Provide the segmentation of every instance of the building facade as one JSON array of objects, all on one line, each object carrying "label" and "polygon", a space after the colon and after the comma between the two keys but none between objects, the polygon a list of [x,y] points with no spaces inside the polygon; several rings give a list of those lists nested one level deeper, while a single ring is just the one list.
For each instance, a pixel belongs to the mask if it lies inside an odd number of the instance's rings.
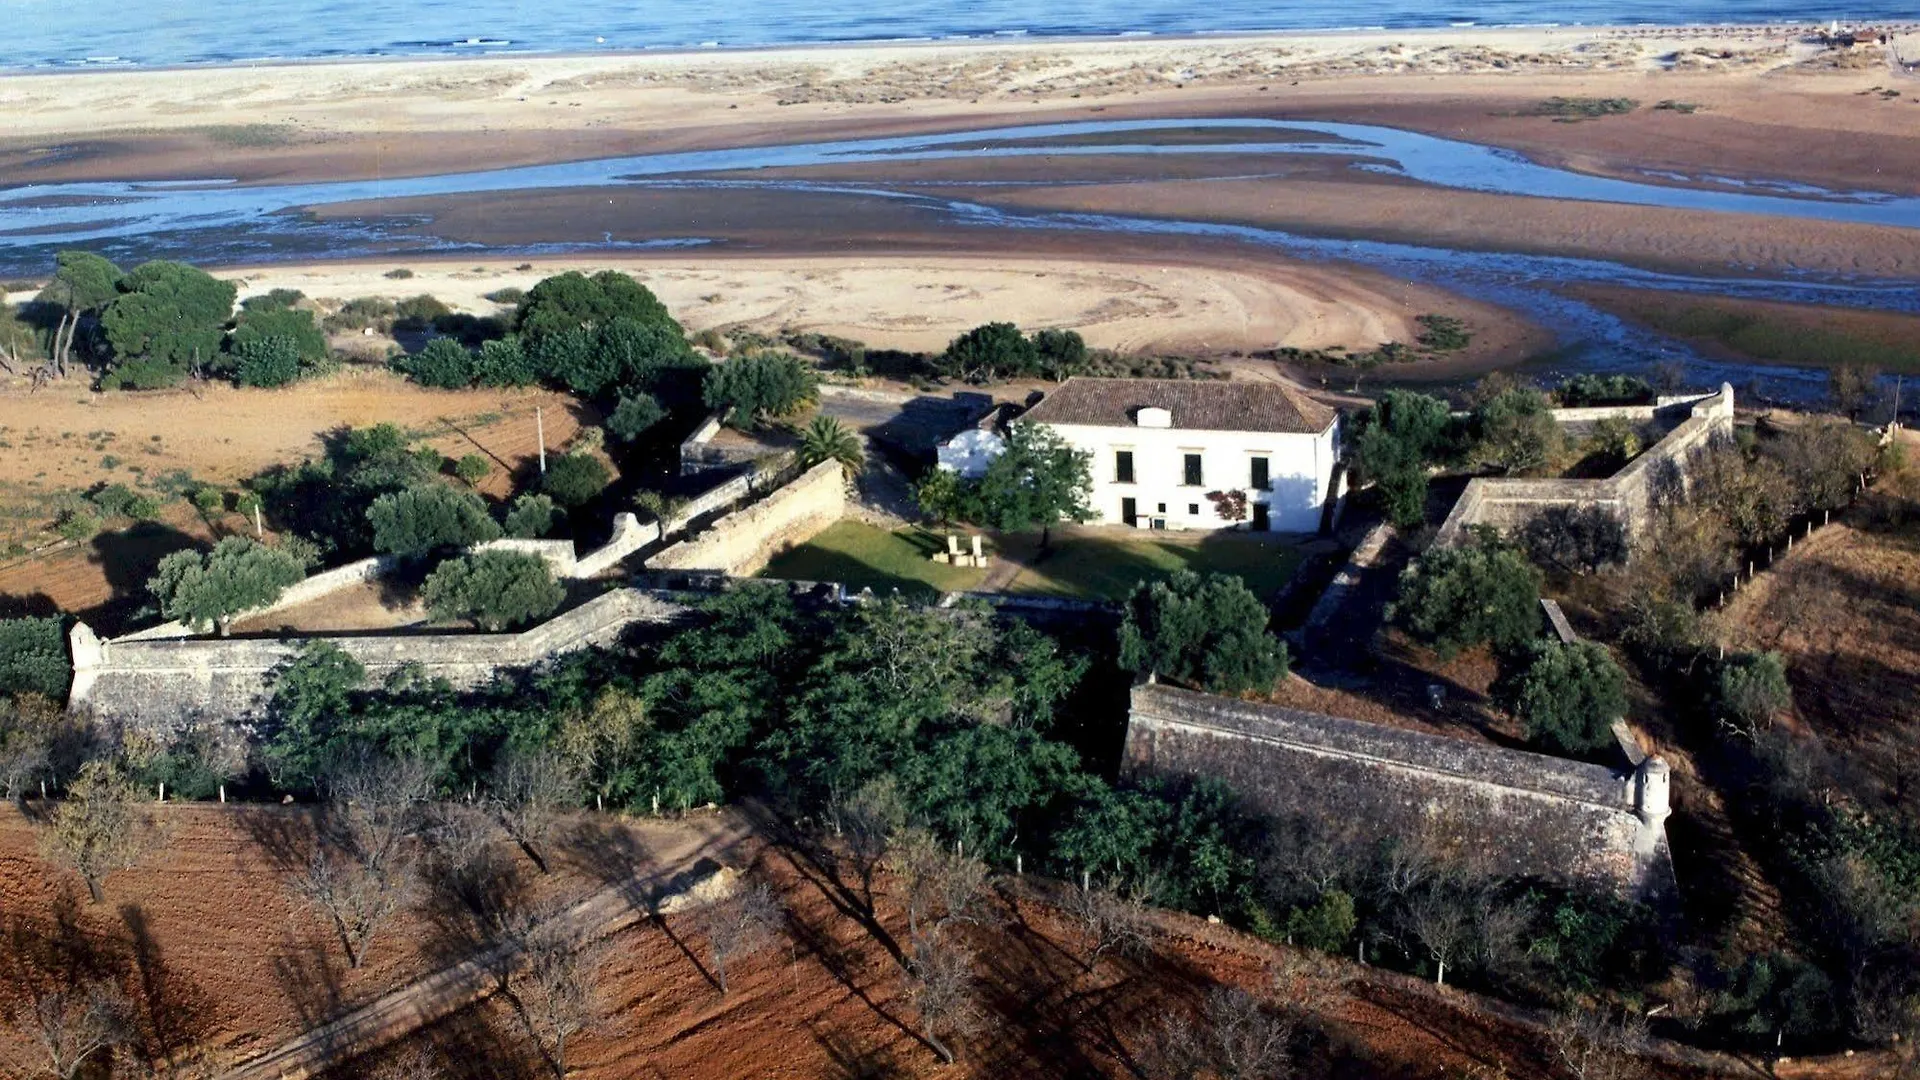
[{"label": "building facade", "polygon": [[[1281,384],[1216,380],[1117,379],[1073,377],[1051,392],[1015,422],[1045,424],[1071,445],[1091,455],[1092,505],[1101,523],[1170,529],[1216,529],[1238,527],[1255,531],[1312,532],[1320,528],[1340,448],[1338,413]],[[976,476],[995,451],[979,438],[942,456],[942,466]]]}]

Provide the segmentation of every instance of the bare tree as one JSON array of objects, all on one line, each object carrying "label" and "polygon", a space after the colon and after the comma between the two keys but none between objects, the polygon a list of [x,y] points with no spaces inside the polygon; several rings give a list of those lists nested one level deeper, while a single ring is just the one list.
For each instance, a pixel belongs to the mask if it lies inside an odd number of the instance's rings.
[{"label": "bare tree", "polygon": [[324,779],[331,801],[305,872],[289,880],[289,889],[327,915],[340,939],[351,967],[359,968],[373,939],[393,916],[410,904],[418,888],[420,868],[417,848],[410,841],[423,825],[427,799],[432,793],[432,768],[414,759],[386,759],[363,756],[336,765]]},{"label": "bare tree", "polygon": [[611,948],[607,941],[582,942],[576,937],[576,929],[555,915],[535,914],[523,920],[515,935],[520,963],[507,977],[505,991],[534,1045],[552,1069],[557,1080],[565,1080],[569,1045],[575,1035],[609,1022],[609,1014],[602,985]]},{"label": "bare tree", "polygon": [[747,957],[762,951],[774,942],[784,917],[784,907],[766,882],[759,882],[749,886],[738,888],[727,898],[699,909],[696,919],[708,941],[709,953],[721,994],[728,992],[728,964],[734,959]]},{"label": "bare tree", "polygon": [[872,915],[874,877],[879,866],[886,857],[894,834],[904,826],[905,810],[892,777],[886,776],[863,786],[849,798],[835,798],[830,808],[831,818],[836,835],[841,839],[859,877],[867,913]]},{"label": "bare tree", "polygon": [[41,838],[42,853],[71,867],[83,877],[93,903],[104,900],[103,881],[108,873],[133,867],[152,845],[157,836],[139,793],[118,767],[107,761],[90,761],[81,768]]},{"label": "bare tree", "polygon": [[0,736],[0,796],[12,801],[18,807],[23,805],[26,796],[36,782],[46,779],[51,769],[51,741],[41,732],[19,729]]},{"label": "bare tree", "polygon": [[975,993],[972,952],[952,937],[936,932],[914,938],[913,951],[906,969],[906,990],[909,1001],[920,1018],[920,1034],[946,1064],[955,1062],[955,1054],[946,1039],[965,1035],[977,1029],[982,1019],[980,1006]]},{"label": "bare tree", "polygon": [[1594,1010],[1576,1008],[1556,1015],[1547,1026],[1548,1041],[1558,1059],[1574,1080],[1629,1080],[1645,1075],[1638,1058],[1650,1045],[1644,1017],[1629,1012],[1616,1020]]},{"label": "bare tree", "polygon": [[362,753],[330,767],[322,782],[329,799],[325,821],[326,831],[362,865],[376,872],[386,869],[391,862],[409,860],[406,843],[423,825],[430,798],[434,795],[434,766],[419,758],[388,758]]},{"label": "bare tree", "polygon": [[1246,990],[1234,987],[1216,987],[1208,993],[1197,1022],[1182,1011],[1164,1017],[1147,1039],[1142,1061],[1153,1080],[1198,1080],[1212,1077],[1221,1080],[1282,1080],[1294,1073],[1292,1047],[1297,1028],[1290,1015],[1270,1008]]},{"label": "bare tree", "polygon": [[429,812],[429,821],[422,834],[434,886],[449,895],[480,920],[483,928],[490,934],[501,930],[516,906],[522,883],[518,866],[501,848],[498,829],[488,813],[469,804],[449,802],[434,805]]},{"label": "bare tree", "polygon": [[1436,964],[1436,985],[1444,985],[1448,963],[1457,964],[1470,945],[1473,927],[1470,907],[1465,898],[1455,890],[1442,887],[1424,889],[1410,901],[1404,915],[1406,927],[1413,940]]},{"label": "bare tree", "polygon": [[102,981],[39,993],[19,1007],[14,1016],[15,1028],[33,1048],[21,1063],[36,1074],[71,1080],[89,1060],[101,1051],[126,1044],[134,1038],[133,1009],[125,994],[111,981]]},{"label": "bare tree", "polygon": [[368,1080],[442,1080],[448,1075],[439,1054],[417,1044],[396,1053],[389,1054],[368,1076]]},{"label": "bare tree", "polygon": [[887,865],[902,888],[909,918],[909,936],[916,939],[951,922],[979,922],[986,916],[982,906],[986,891],[987,868],[981,860],[945,846],[923,829],[908,829],[897,833],[888,851]]},{"label": "bare tree", "polygon": [[580,802],[580,780],[576,768],[562,755],[548,748],[529,751],[508,751],[493,769],[489,806],[501,827],[545,874],[550,869],[541,850],[563,814]]},{"label": "bare tree", "polygon": [[352,968],[359,969],[374,938],[392,917],[412,902],[415,884],[412,863],[379,871],[371,870],[348,854],[324,845],[315,848],[305,872],[289,880],[290,891],[323,912],[331,921]]},{"label": "bare tree", "polygon": [[1152,890],[1135,888],[1123,893],[1112,887],[1092,886],[1085,882],[1080,888],[1069,887],[1060,898],[1060,907],[1080,931],[1085,945],[1084,968],[1091,973],[1102,957],[1111,954],[1137,957],[1151,950],[1152,922],[1147,907]]}]

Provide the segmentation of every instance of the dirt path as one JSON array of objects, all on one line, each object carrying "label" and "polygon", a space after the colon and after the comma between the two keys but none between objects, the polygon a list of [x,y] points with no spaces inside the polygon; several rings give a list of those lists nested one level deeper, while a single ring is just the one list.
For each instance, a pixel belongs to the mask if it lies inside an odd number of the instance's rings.
[{"label": "dirt path", "polygon": [[[308,1032],[222,1075],[221,1080],[294,1080],[322,1075],[339,1064],[397,1041],[498,991],[502,975],[516,965],[516,948],[504,942],[414,982]],[[733,850],[750,832],[747,823],[735,814],[720,814],[699,823],[702,827],[685,840],[654,854],[653,869],[609,884],[558,915],[582,941],[607,937],[663,909],[662,899],[684,893],[719,869],[718,859]]]}]

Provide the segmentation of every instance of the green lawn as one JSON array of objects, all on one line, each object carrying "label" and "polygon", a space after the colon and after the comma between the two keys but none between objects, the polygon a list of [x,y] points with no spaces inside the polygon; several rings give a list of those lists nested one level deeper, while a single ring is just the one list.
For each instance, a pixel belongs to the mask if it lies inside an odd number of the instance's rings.
[{"label": "green lawn", "polygon": [[933,562],[930,554],[945,548],[945,536],[914,527],[892,532],[853,520],[842,520],[826,529],[807,543],[774,557],[760,576],[780,579],[841,582],[854,591],[870,586],[879,595],[897,588],[904,594],[923,595],[976,588],[986,572],[970,568],[960,568]]},{"label": "green lawn", "polygon": [[1077,535],[1057,538],[1050,554],[1041,559],[1036,554],[1006,590],[1012,592],[1123,600],[1139,581],[1163,578],[1183,569],[1240,575],[1255,593],[1265,598],[1279,589],[1291,576],[1303,557],[1297,544],[1241,533],[1197,534],[1175,537],[1153,536],[1139,531],[1110,535]]}]

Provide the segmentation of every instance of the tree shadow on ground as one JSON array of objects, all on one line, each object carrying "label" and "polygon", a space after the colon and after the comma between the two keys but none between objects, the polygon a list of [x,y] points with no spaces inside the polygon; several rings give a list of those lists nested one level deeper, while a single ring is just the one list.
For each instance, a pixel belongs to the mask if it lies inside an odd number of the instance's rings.
[{"label": "tree shadow on ground", "polygon": [[184,550],[208,550],[210,544],[169,524],[151,521],[137,523],[127,529],[97,534],[88,544],[88,562],[100,568],[113,597],[79,613],[80,618],[104,636],[114,636],[133,628],[137,622],[151,615],[151,602],[146,585],[165,556]]}]

